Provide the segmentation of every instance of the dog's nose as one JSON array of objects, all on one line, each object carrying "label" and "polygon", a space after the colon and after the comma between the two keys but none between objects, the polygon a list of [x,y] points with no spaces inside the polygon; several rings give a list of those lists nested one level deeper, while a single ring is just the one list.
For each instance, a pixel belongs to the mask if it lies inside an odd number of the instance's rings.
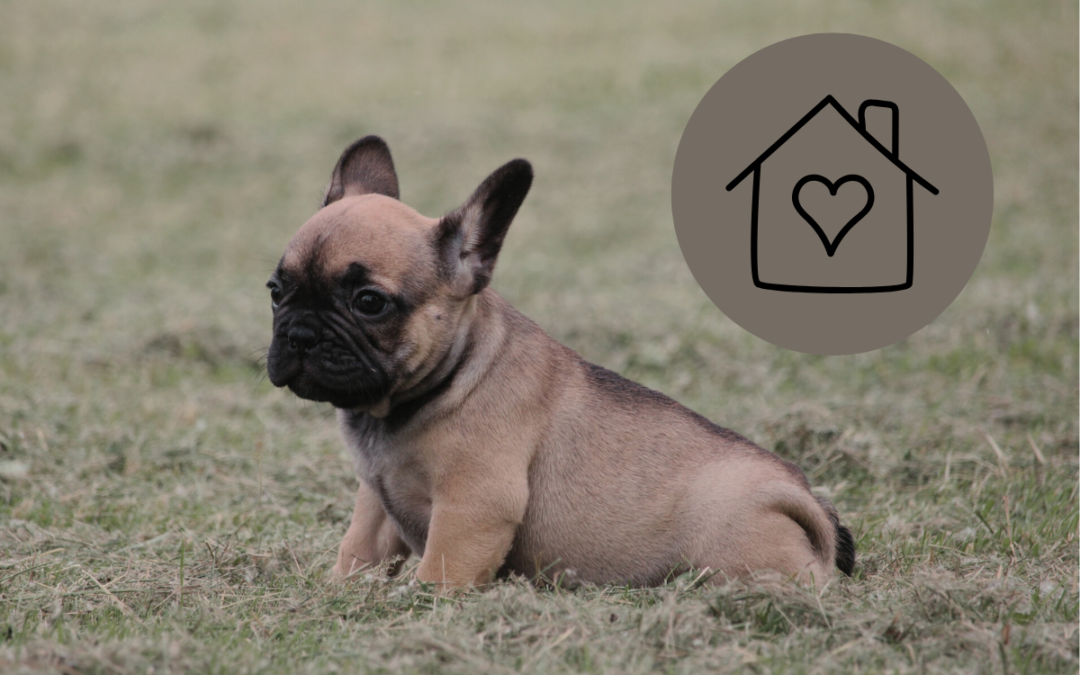
[{"label": "dog's nose", "polygon": [[290,328],[287,335],[289,347],[294,351],[302,353],[309,350],[318,342],[319,338],[316,332],[308,326],[301,325]]}]

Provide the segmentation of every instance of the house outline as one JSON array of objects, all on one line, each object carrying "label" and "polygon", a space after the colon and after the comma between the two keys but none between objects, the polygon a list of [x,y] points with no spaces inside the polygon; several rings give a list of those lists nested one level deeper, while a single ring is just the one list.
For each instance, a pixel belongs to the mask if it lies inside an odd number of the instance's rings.
[{"label": "house outline", "polygon": [[[819,293],[864,293],[897,291],[911,288],[913,281],[914,255],[914,232],[913,195],[915,182],[935,196],[940,193],[938,189],[898,159],[898,106],[892,102],[874,99],[864,100],[860,105],[858,122],[830,95],[826,96],[794,125],[740,173],[725,188],[730,192],[753,172],[753,191],[751,217],[751,267],[754,285],[762,289],[796,292]],[[758,266],[758,220],[761,164],[827,106],[832,106],[842,119],[885,158],[906,175],[906,209],[907,243],[906,278],[904,283],[894,285],[861,287],[811,286],[767,283],[760,280]],[[865,129],[865,110],[872,106],[889,108],[892,112],[892,152],[887,149]]]}]

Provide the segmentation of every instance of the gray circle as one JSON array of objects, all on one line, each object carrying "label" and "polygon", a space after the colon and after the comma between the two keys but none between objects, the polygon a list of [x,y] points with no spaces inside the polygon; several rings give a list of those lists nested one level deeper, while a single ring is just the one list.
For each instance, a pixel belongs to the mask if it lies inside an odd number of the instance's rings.
[{"label": "gray circle", "polygon": [[676,155],[672,180],[673,219],[683,256],[703,291],[726,315],[751,333],[776,345],[813,355],[858,354],[895,343],[927,325],[955,299],[972,275],[988,239],[993,205],[993,180],[988,150],[976,120],[956,90],[935,69],[903,49],[876,39],[847,34],[816,34],[786,40],[758,51],[732,68],[707,92],[687,124]]}]

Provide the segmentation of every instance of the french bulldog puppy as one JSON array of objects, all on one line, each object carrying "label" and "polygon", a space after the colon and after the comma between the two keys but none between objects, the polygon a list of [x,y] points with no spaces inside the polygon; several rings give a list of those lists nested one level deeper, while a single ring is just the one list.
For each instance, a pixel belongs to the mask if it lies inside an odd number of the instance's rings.
[{"label": "french bulldog puppy", "polygon": [[440,218],[427,218],[400,201],[398,182],[389,149],[381,139],[370,135],[347,147],[336,166],[322,207],[292,238],[268,284],[274,310],[273,337],[267,361],[270,380],[303,398],[333,404],[359,479],[354,513],[333,571],[340,577],[392,558],[418,554],[417,579],[451,589],[483,584],[510,573],[642,586],[655,585],[689,567],[714,569],[718,580],[772,570],[802,582],[823,583],[836,567],[850,575],[855,561],[853,537],[826,500],[813,496],[800,469],[662,395],[585,361],[511,306],[488,286],[507,230],[531,186],[530,163],[518,158],[494,171],[458,209]]}]

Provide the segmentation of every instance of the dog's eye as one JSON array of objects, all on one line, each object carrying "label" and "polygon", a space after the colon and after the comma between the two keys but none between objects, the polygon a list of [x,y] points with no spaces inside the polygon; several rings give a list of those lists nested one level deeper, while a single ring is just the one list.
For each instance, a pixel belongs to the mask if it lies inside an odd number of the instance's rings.
[{"label": "dog's eye", "polygon": [[385,309],[388,304],[386,298],[379,294],[371,291],[364,291],[357,296],[355,303],[356,307],[361,313],[369,315],[375,315],[379,314]]},{"label": "dog's eye", "polygon": [[276,283],[271,282],[266,285],[270,288],[271,294],[271,302],[273,310],[277,308],[283,296],[282,289]]}]

